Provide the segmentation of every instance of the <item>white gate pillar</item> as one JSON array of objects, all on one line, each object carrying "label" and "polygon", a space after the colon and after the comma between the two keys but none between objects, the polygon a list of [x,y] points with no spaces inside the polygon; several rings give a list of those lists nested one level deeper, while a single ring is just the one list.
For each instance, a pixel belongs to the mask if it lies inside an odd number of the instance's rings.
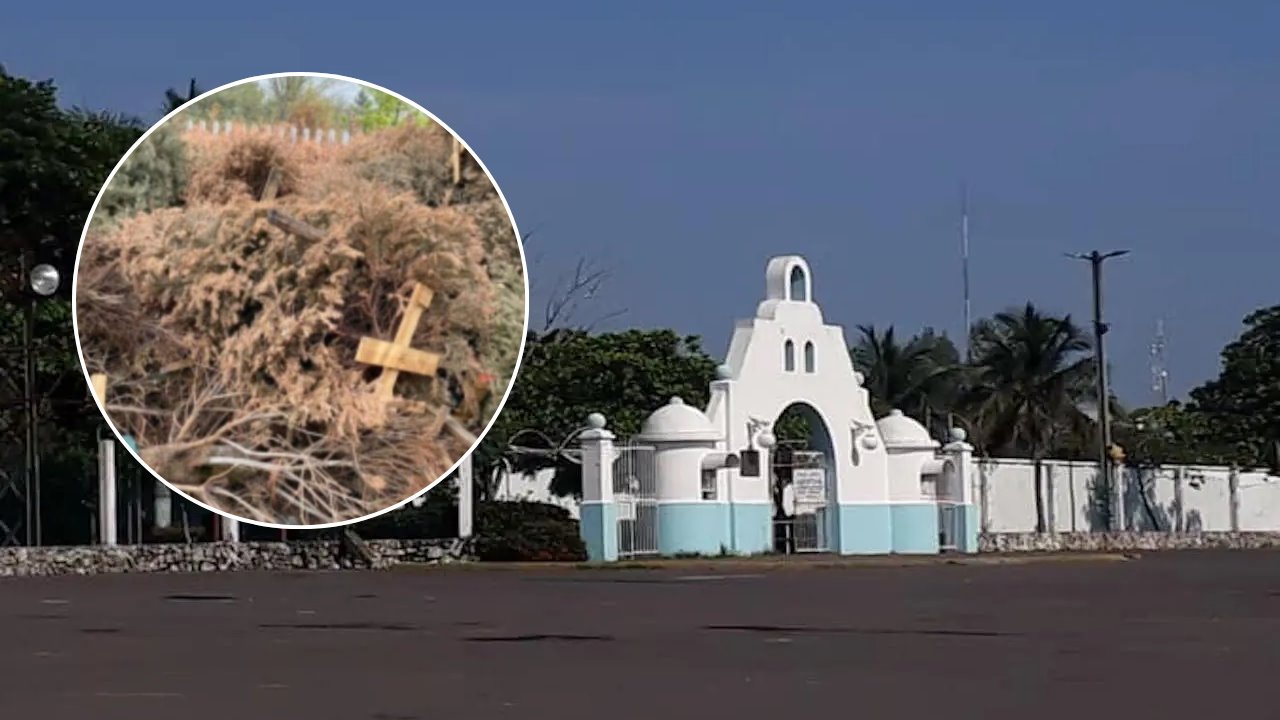
[{"label": "white gate pillar", "polygon": [[595,562],[605,562],[617,560],[618,553],[617,509],[613,493],[614,434],[605,429],[606,419],[600,413],[593,413],[587,417],[588,429],[579,436],[581,452],[582,501],[580,511],[580,532],[587,549],[588,559]]},{"label": "white gate pillar", "polygon": [[99,540],[102,545],[113,546],[118,545],[118,519],[115,444],[114,439],[100,439],[98,445],[98,461],[99,493],[98,516]]},{"label": "white gate pillar", "polygon": [[473,504],[474,494],[473,465],[472,456],[468,455],[459,467],[457,475],[458,507],[458,537],[463,539],[471,537],[473,533]]},{"label": "white gate pillar", "polygon": [[942,448],[942,453],[950,459],[955,467],[957,487],[957,501],[955,525],[956,529],[956,551],[968,553],[977,553],[979,548],[979,529],[981,520],[977,503],[979,478],[973,458],[973,447],[966,442],[967,434],[962,428],[953,428],[950,433],[951,441]]},{"label": "white gate pillar", "polygon": [[154,499],[154,520],[153,525],[158,528],[169,528],[172,524],[172,510],[173,500],[171,492],[166,484],[158,480],[155,482]]},{"label": "white gate pillar", "polygon": [[221,534],[224,541],[236,543],[240,541],[240,523],[235,519],[224,516],[219,516],[222,530]]}]

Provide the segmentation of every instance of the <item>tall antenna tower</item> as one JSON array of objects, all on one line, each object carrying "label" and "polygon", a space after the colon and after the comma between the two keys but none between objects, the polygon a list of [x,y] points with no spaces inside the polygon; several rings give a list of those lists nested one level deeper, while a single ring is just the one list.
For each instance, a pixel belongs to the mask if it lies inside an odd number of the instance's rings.
[{"label": "tall antenna tower", "polygon": [[1166,405],[1169,401],[1169,373],[1166,366],[1165,355],[1167,345],[1163,319],[1157,319],[1156,324],[1156,332],[1155,337],[1150,347],[1151,362],[1150,363],[1151,371],[1152,389],[1161,405]]},{"label": "tall antenna tower", "polygon": [[969,256],[969,229],[967,184],[962,184],[961,243],[962,274],[963,280],[963,317],[964,321],[963,336],[965,350],[964,356],[967,361],[972,359],[971,341],[972,325],[972,315],[970,289]]}]

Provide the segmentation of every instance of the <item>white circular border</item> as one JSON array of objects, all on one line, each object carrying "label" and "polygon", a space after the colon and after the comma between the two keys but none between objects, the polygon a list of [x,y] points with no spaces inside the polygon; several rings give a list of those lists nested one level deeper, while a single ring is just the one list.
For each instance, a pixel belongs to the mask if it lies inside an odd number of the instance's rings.
[{"label": "white circular border", "polygon": [[[213,513],[241,523],[282,530],[314,530],[341,527],[369,520],[401,508],[426,494],[468,461],[487,435],[505,407],[520,371],[527,342],[530,313],[530,288],[527,260],[519,227],[501,187],[480,158],[463,138],[439,118],[416,102],[396,92],[366,81],[338,74],[314,72],[282,72],[254,76],[230,83],[205,92],[168,113],[145,132],[122,157],[108,176],[92,205],[78,244],[72,276],[72,325],[77,354],[90,393],[107,424],[126,451],[153,476],[183,498]],[[488,423],[472,445],[450,468],[421,490],[402,501],[386,508],[355,519],[340,522],[310,525],[288,525],[267,523],[238,516],[206,504],[183,492],[148,465],[123,437],[105,409],[105,398],[96,397],[79,337],[77,303],[78,276],[81,256],[90,224],[105,191],[119,170],[137,148],[154,132],[191,104],[230,88],[267,79],[299,76],[321,78],[354,83],[395,97],[424,114],[456,138],[486,174],[502,202],[513,230],[520,255],[524,288],[524,319],[519,351],[504,394]]]}]

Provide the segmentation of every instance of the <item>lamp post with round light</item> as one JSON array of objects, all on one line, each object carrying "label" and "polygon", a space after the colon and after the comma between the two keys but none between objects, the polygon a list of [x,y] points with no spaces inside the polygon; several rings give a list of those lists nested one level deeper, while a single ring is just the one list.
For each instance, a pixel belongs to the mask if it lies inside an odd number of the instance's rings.
[{"label": "lamp post with round light", "polygon": [[41,545],[41,488],[38,422],[38,408],[35,391],[36,379],[35,355],[33,346],[36,303],[41,299],[50,297],[58,290],[61,278],[56,268],[48,264],[37,264],[27,272],[27,257],[24,253],[22,261],[22,271],[25,287],[23,308],[24,316],[22,336],[22,350],[24,374],[25,455],[24,472],[26,515],[25,521],[26,541],[27,545]]}]

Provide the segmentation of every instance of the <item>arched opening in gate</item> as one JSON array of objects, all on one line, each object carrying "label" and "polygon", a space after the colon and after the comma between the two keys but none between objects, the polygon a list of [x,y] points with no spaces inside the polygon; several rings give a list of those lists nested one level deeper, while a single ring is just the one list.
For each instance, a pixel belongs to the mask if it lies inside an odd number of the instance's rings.
[{"label": "arched opening in gate", "polygon": [[926,486],[932,484],[932,494],[937,506],[938,516],[938,530],[939,548],[944,551],[957,549],[960,541],[960,514],[963,510],[961,505],[962,495],[961,480],[955,464],[952,460],[947,460],[939,464],[936,474],[927,475],[922,479]]},{"label": "arched opening in gate", "polygon": [[819,412],[807,402],[795,402],[785,407],[776,420],[773,429],[777,442],[771,458],[770,478],[774,515],[774,550],[784,553],[828,551],[831,547],[831,514],[834,510],[833,494],[835,467],[834,443],[829,428]]}]

